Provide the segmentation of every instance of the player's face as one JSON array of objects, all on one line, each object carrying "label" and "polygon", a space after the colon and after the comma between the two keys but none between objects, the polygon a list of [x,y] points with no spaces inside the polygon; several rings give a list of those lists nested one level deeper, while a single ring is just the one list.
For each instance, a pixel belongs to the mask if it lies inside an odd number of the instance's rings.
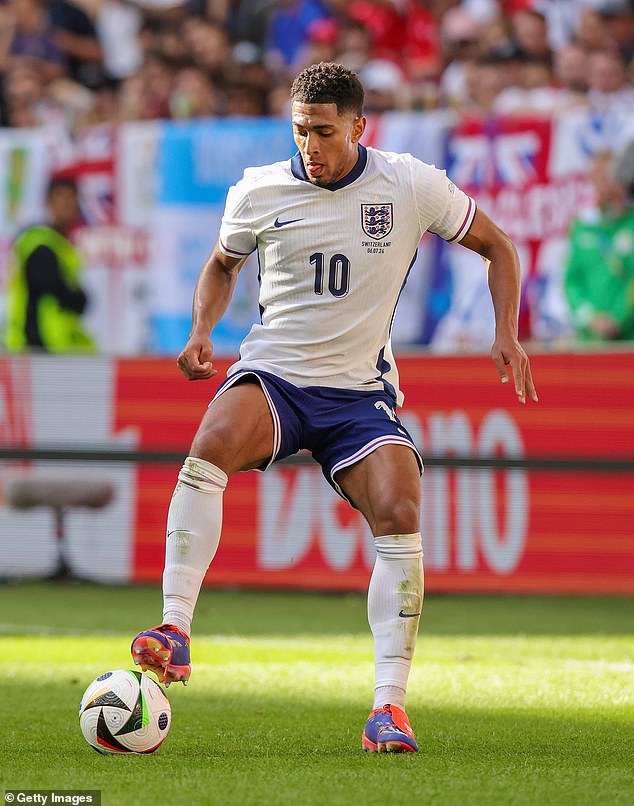
[{"label": "player's face", "polygon": [[336,182],[352,170],[358,159],[358,143],[365,128],[365,118],[349,110],[340,116],[336,104],[309,104],[294,102],[292,106],[292,118],[294,139],[301,155],[307,176],[311,183],[322,186]]}]

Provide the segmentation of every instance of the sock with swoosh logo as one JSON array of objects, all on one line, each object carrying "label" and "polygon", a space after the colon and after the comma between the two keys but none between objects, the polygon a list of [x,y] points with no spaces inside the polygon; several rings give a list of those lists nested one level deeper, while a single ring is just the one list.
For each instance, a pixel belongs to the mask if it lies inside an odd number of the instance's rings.
[{"label": "sock with swoosh logo", "polygon": [[168,514],[165,565],[163,577],[163,623],[174,625],[190,636],[192,617],[203,579],[219,545],[222,521],[222,500],[228,477],[220,468],[202,459],[187,457],[178,476],[178,481],[171,500]]},{"label": "sock with swoosh logo", "polygon": [[368,591],[368,620],[374,637],[375,657],[375,708],[391,703],[403,708],[408,678],[415,647],[423,599],[423,570],[421,533],[402,535],[389,535],[375,537],[377,556]]}]

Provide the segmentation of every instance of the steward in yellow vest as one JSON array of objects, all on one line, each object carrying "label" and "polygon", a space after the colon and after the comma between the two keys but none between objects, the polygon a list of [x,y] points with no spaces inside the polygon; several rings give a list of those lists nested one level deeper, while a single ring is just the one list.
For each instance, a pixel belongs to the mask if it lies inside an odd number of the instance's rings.
[{"label": "steward in yellow vest", "polygon": [[52,218],[50,226],[42,225],[31,227],[20,234],[13,245],[7,292],[7,322],[5,340],[7,350],[13,352],[35,349],[51,352],[95,352],[95,342],[82,326],[81,316],[87,305],[87,298],[79,282],[82,269],[82,260],[78,251],[66,235],[77,219],[79,212],[77,187],[73,179],[60,177],[51,179],[47,194],[47,202]]}]

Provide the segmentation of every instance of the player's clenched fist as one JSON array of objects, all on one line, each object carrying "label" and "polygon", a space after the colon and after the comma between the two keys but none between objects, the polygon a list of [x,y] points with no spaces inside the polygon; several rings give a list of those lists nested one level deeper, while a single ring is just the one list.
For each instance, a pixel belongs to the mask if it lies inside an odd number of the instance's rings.
[{"label": "player's clenched fist", "polygon": [[192,336],[188,341],[184,348],[178,357],[177,362],[180,369],[189,380],[207,379],[213,377],[218,371],[212,367],[213,346],[209,338]]}]

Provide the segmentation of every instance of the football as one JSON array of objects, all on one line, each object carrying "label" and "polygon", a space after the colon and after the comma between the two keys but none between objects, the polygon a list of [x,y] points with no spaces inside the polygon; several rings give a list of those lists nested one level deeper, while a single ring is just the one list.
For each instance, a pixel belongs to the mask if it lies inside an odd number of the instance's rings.
[{"label": "football", "polygon": [[167,736],[171,722],[171,706],[164,691],[151,677],[136,670],[118,670],[106,672],[98,677],[86,689],[79,707],[79,717],[82,734],[91,747],[101,753],[151,753],[159,747]]}]

